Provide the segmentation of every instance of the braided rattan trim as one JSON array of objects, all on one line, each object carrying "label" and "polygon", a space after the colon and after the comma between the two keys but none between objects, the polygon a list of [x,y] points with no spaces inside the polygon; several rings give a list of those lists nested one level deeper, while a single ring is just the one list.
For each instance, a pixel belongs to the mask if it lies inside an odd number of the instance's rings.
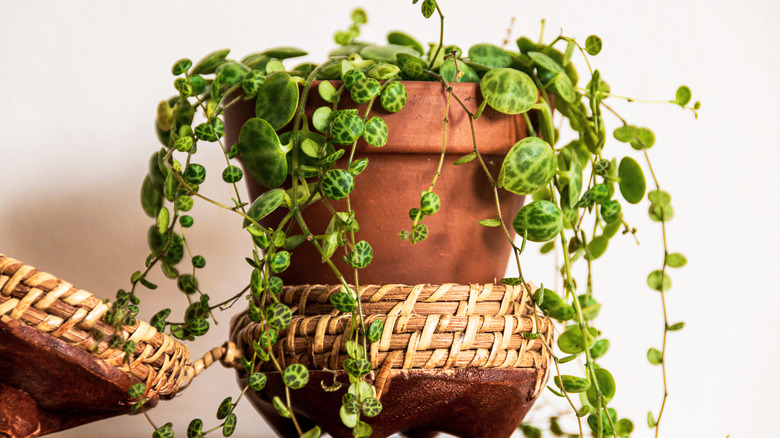
[{"label": "braided rattan trim", "polygon": [[119,335],[126,341],[136,341],[135,351],[127,358],[122,350],[109,348],[107,340],[116,330],[101,319],[109,309],[107,304],[86,291],[78,289],[50,274],[42,272],[19,261],[0,254],[0,321],[17,320],[35,329],[60,339],[80,349],[91,353],[108,364],[128,373],[147,385],[144,397],[150,398],[156,395],[166,398],[172,397],[182,385],[188,383],[192,373],[189,363],[189,352],[185,346],[140,320],[133,326],[124,326]]},{"label": "braided rattan trim", "polygon": [[[522,286],[445,284],[407,286],[403,285],[365,286],[359,289],[367,325],[380,318],[385,322],[381,339],[370,346],[370,361],[374,370],[378,372],[377,382],[392,369],[419,369],[480,367],[489,368],[540,368],[542,378],[535,392],[539,391],[546,380],[551,357],[540,339],[526,339],[522,333],[537,333],[550,346],[553,334],[550,322],[536,312],[530,295]],[[329,300],[330,296],[340,290],[340,286],[286,286],[279,296],[280,300],[291,307],[294,313],[292,324],[279,335],[277,356],[283,364],[301,363],[312,369],[336,369],[347,357],[344,333],[350,333],[351,317],[334,309]],[[259,338],[264,326],[249,320],[245,312],[233,319],[232,340],[244,351],[252,351],[252,342]]]}]

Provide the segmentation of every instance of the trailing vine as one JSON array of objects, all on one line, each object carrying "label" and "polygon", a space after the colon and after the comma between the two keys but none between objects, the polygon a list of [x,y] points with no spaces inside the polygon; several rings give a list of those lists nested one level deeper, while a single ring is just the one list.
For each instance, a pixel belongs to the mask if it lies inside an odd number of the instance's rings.
[{"label": "trailing vine", "polygon": [[[497,216],[479,220],[481,226],[501,228],[512,248],[518,276],[501,280],[504,284],[529,286],[521,268],[527,242],[539,242],[541,253],[556,252],[563,286],[560,294],[542,285],[533,296],[540,313],[560,322],[556,345],[544,345],[554,359],[555,375],[549,391],[566,400],[579,427],[575,436],[585,437],[583,418],[593,436],[627,437],[634,429],[633,421],[619,417],[611,403],[617,388],[612,374],[597,362],[609,349],[609,341],[593,324],[601,308],[593,283],[595,263],[618,233],[634,235],[623,207],[649,200],[649,216],[660,224],[664,251],[661,267],[646,278],[650,288],[660,293],[664,326],[661,348],[649,348],[646,358],[663,369],[663,397],[656,415],[648,413],[647,423],[658,435],[667,400],[666,361],[667,334],[683,328],[683,323],[669,324],[665,296],[671,285],[667,269],[683,267],[686,257],[668,250],[666,225],[673,215],[670,195],[659,187],[648,152],[655,142],[651,129],[630,125],[603,101],[616,97],[588,59],[601,51],[602,39],[590,35],[582,45],[572,37],[559,36],[547,44],[524,37],[516,39],[517,51],[488,44],[478,44],[465,51],[444,41],[444,13],[436,0],[421,1],[422,16],[440,18],[439,41],[426,49],[412,37],[400,32],[389,33],[386,47],[359,43],[360,27],[368,21],[362,9],[352,12],[350,27],[334,35],[338,47],[323,64],[304,63],[288,69],[283,62],[307,54],[295,48],[270,49],[236,61],[228,59],[229,50],[213,52],[196,63],[184,58],[172,65],[176,95],[158,104],[156,126],[162,148],[152,154],[141,192],[142,210],[154,220],[146,235],[150,251],[142,269],[132,274],[130,290],[119,290],[107,319],[118,327],[136,322],[140,288],[156,289],[147,276],[157,268],[185,295],[188,304],[180,319],[172,320],[172,309],[162,309],[149,320],[152,326],[182,340],[192,340],[208,332],[214,312],[245,299],[250,319],[264,328],[250,352],[240,359],[249,383],[234,400],[228,396],[217,408],[218,424],[205,431],[202,419],[193,419],[186,431],[189,438],[220,430],[227,437],[236,429],[235,407],[247,390],[262,391],[267,382],[266,371],[279,371],[286,386],[285,398],[274,397],[273,404],[280,416],[290,418],[301,437],[320,437],[319,427],[304,431],[295,416],[290,392],[309,384],[309,371],[302,364],[281,365],[273,348],[279,333],[290,325],[293,311],[277,298],[284,284],[278,275],[295,262],[295,248],[312,244],[342,289],[329,299],[336,309],[352,315],[344,368],[350,382],[340,408],[341,421],[359,437],[371,436],[371,427],[363,420],[381,413],[368,356],[370,344],[378,341],[384,326],[379,318],[367,325],[361,308],[359,274],[374,259],[371,243],[357,239],[358,219],[349,197],[370,160],[355,158],[359,138],[374,147],[382,147],[392,133],[374,107],[393,113],[404,110],[407,80],[438,81],[446,92],[440,160],[428,186],[422,189],[419,206],[409,210],[410,229],[399,231],[399,237],[415,245],[429,236],[424,219],[446,207],[434,190],[443,172],[450,109],[464,111],[471,126],[473,152],[454,161],[457,166],[478,165],[491,185]],[[186,231],[196,223],[190,212],[195,202],[203,202],[240,217],[253,249],[244,261],[253,268],[245,287],[215,305],[198,281],[198,272],[206,266],[206,259],[195,252]],[[498,175],[489,172],[473,125],[487,106],[505,114],[520,114],[527,121],[527,135],[508,150]],[[199,149],[218,148],[226,159],[220,177],[231,188],[232,198],[224,202],[200,191],[208,170],[197,162]],[[224,110],[246,99],[256,100],[256,115],[242,127],[237,144],[225,144]],[[656,188],[647,194],[643,165],[609,144],[605,119],[612,113],[622,124],[611,135],[640,154]],[[313,204],[322,204],[333,216],[324,234],[313,234],[301,211]],[[484,101],[475,113],[453,92],[463,82],[478,82]],[[503,190],[532,199],[511,218],[503,217],[498,193]],[[238,186],[247,174],[266,189],[253,201],[243,200]],[[566,121],[576,137],[564,146],[558,143],[564,136],[553,124],[553,109]],[[671,102],[696,113],[699,103],[689,106],[691,91],[681,86]],[[578,53],[585,60],[590,78],[582,88],[572,61]],[[308,117],[303,110],[315,90],[326,103]],[[144,410],[143,388],[134,385],[130,394],[137,402],[134,408]],[[525,423],[520,428],[527,437],[541,437],[539,426]],[[173,436],[171,422],[155,428],[154,437]],[[578,282],[573,273],[575,263],[586,264],[586,280]],[[339,255],[351,270],[351,283],[333,261]],[[579,362],[582,375],[564,374],[563,364]],[[550,431],[558,437],[565,433],[554,416],[550,421]],[[348,95],[362,110],[342,106],[342,97]],[[281,211],[282,220],[270,227],[265,218]]]}]

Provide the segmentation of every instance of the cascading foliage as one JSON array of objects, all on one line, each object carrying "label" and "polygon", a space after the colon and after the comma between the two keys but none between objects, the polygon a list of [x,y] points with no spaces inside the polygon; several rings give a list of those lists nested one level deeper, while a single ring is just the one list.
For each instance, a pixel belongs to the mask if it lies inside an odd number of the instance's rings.
[{"label": "cascading foliage", "polygon": [[[358,139],[380,148],[393,133],[373,108],[402,112],[407,98],[403,80],[440,82],[454,105],[476,120],[487,105],[505,114],[522,114],[528,123],[528,137],[517,142],[507,154],[498,176],[491,175],[480,154],[477,135],[472,153],[458,159],[454,165],[479,165],[495,189],[533,197],[513,218],[502,218],[496,195],[496,216],[478,221],[482,226],[503,227],[514,251],[520,277],[501,279],[506,284],[525,284],[520,261],[528,241],[543,243],[541,253],[557,251],[563,287],[559,294],[542,286],[533,297],[540,312],[560,322],[557,345],[544,345],[554,356],[556,372],[550,391],[570,404],[579,431],[565,434],[556,416],[550,419],[550,431],[557,436],[584,436],[587,429],[595,436],[627,437],[635,427],[609,405],[617,390],[612,374],[597,363],[610,347],[606,336],[595,325],[602,303],[590,275],[612,238],[635,233],[623,208],[649,200],[649,217],[661,224],[664,252],[661,267],[648,275],[647,284],[661,295],[664,321],[663,345],[648,350],[648,361],[665,368],[666,334],[684,326],[667,322],[664,295],[671,285],[668,269],[684,266],[686,257],[667,249],[666,224],[672,217],[671,197],[651,174],[654,189],[648,192],[643,167],[652,171],[648,151],[654,144],[653,131],[627,123],[604,102],[613,95],[598,71],[587,60],[601,51],[602,40],[592,35],[582,43],[562,35],[545,44],[521,36],[513,47],[478,43],[467,51],[443,43],[444,19],[436,0],[423,0],[420,8],[426,19],[439,13],[442,39],[426,48],[409,35],[391,31],[384,46],[357,42],[366,17],[362,10],[353,11],[351,27],[334,35],[338,47],[323,64],[303,63],[288,69],[284,62],[307,54],[295,48],[280,48],[249,55],[238,61],[228,59],[229,50],[215,51],[194,64],[188,59],[177,60],[172,69],[176,94],[158,105],[156,127],[162,147],[152,154],[141,192],[142,208],[154,221],[146,234],[150,252],[142,269],[132,274],[130,290],[120,290],[107,317],[116,326],[135,323],[140,288],[157,289],[146,277],[154,269],[160,269],[188,299],[184,314],[173,315],[171,309],[161,309],[150,321],[155,328],[187,341],[207,333],[213,312],[244,298],[248,302],[250,319],[265,328],[250,352],[241,359],[251,390],[263,390],[267,380],[259,364],[272,363],[292,391],[308,384],[308,370],[300,363],[281,367],[273,350],[279,331],[289,326],[293,312],[276,298],[284,285],[277,275],[295,262],[295,249],[301,245],[314,245],[343,288],[330,299],[335,308],[353,315],[344,368],[351,380],[340,410],[341,420],[359,438],[371,435],[371,427],[361,418],[376,416],[382,408],[373,388],[367,347],[381,337],[383,321],[364,324],[357,284],[349,284],[332,260],[339,256],[355,271],[367,267],[374,257],[371,243],[355,239],[359,219],[349,205],[349,197],[370,161],[353,157]],[[240,215],[254,250],[243,257],[253,270],[244,288],[220,303],[211,303],[209,293],[198,285],[198,271],[206,266],[206,258],[196,254],[186,231],[197,223],[189,211],[199,201]],[[424,219],[444,208],[435,190],[443,159],[429,186],[421,188],[420,206],[409,211],[410,229],[399,231],[399,237],[416,245],[429,235]],[[224,109],[244,99],[256,99],[256,116],[243,125],[237,144],[224,144]],[[236,426],[235,403],[229,396],[216,409],[220,424],[205,432],[200,418],[189,423],[188,438],[219,430],[228,437]],[[313,203],[324,203],[333,216],[325,234],[312,235],[300,211]],[[478,82],[485,102],[472,114],[452,91],[461,82]],[[199,189],[208,175],[218,174],[236,195],[227,200],[217,200]],[[249,176],[269,190],[250,203],[238,194],[245,175],[237,161],[239,153]],[[224,153],[224,166],[211,170],[198,163],[198,149],[217,148]],[[273,399],[278,414],[292,419],[302,437],[318,437],[320,429],[300,430],[289,400]],[[307,118],[303,110],[315,80],[322,81],[316,90],[327,103]],[[690,107],[691,90],[681,86],[671,102],[696,113],[699,102]],[[658,414],[648,413],[648,426],[657,430],[668,392],[664,378],[664,396]],[[262,218],[281,210],[284,218],[273,229],[259,224]],[[581,82],[572,60],[580,56],[586,61],[589,78]],[[552,123],[553,108],[565,120],[570,132],[561,134]],[[576,262],[587,265],[587,278],[577,283],[571,269]],[[563,374],[561,364],[578,360],[582,375]],[[364,110],[341,108],[341,97],[348,94],[354,102],[366,104]],[[605,116],[620,122],[611,137],[630,148],[609,140]],[[134,409],[144,409],[143,389],[135,386],[130,395],[137,400]],[[540,437],[539,425],[520,425],[525,436]],[[153,436],[172,436],[172,424],[156,428]],[[522,238],[519,245],[511,240],[509,226]],[[346,209],[338,210],[331,201],[346,200]],[[303,233],[289,236],[293,224],[299,225]],[[107,341],[122,346],[121,338],[113,337]]]}]

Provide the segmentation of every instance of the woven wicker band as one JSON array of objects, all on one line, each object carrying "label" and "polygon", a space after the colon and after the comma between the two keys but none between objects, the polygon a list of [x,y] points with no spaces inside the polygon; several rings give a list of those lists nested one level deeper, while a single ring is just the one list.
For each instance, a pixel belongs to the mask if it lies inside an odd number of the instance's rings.
[{"label": "woven wicker band", "polygon": [[124,326],[119,334],[124,341],[135,341],[136,349],[126,358],[125,352],[120,349],[109,348],[107,339],[115,333],[115,329],[101,319],[109,309],[107,304],[86,291],[74,288],[71,284],[16,260],[0,254],[0,321],[17,320],[39,331],[47,333],[81,350],[90,352],[110,365],[128,373],[146,385],[145,397],[150,398],[156,395],[165,398],[173,397],[178,389],[189,382],[194,372],[189,362],[189,352],[185,346],[140,320],[133,326]]},{"label": "woven wicker band", "polygon": [[[535,368],[540,370],[541,382],[545,381],[551,357],[540,339],[525,339],[523,333],[536,333],[549,344],[552,340],[551,324],[546,318],[536,314],[530,294],[521,286],[444,284],[407,286],[403,285],[365,286],[359,290],[366,324],[381,318],[385,323],[381,339],[370,346],[370,362],[377,375],[377,383],[393,369],[439,369],[477,367],[492,368]],[[345,334],[351,331],[351,316],[332,308],[329,297],[340,290],[340,286],[286,286],[278,298],[293,309],[293,319],[289,328],[279,334],[278,357],[282,366],[292,363],[301,363],[312,369],[337,369],[347,357]],[[264,326],[249,320],[246,311],[233,319],[230,339],[243,351],[252,351],[252,342],[260,337]]]}]

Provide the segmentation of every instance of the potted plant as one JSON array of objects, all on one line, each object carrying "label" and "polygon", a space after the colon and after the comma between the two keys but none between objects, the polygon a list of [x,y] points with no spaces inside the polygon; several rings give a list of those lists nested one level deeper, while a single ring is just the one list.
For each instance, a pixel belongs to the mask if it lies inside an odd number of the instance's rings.
[{"label": "potted plant", "polygon": [[[410,36],[392,32],[386,46],[365,45],[357,41],[365,16],[356,10],[351,27],[335,37],[340,46],[323,64],[286,67],[284,61],[304,53],[290,48],[268,50],[233,62],[226,51],[215,52],[196,64],[184,58],[173,66],[178,95],[158,105],[157,126],[163,148],[153,154],[142,190],[143,209],[156,221],[147,234],[151,253],[129,290],[121,292],[111,311],[132,316],[136,290],[153,286],[145,276],[152,269],[162,269],[192,301],[180,320],[163,308],[149,323],[182,340],[191,340],[208,330],[208,315],[218,307],[198,290],[197,271],[206,265],[185,235],[194,220],[188,213],[194,202],[207,202],[240,216],[255,250],[240,257],[255,268],[238,299],[247,298],[247,318],[259,327],[255,341],[244,346],[241,375],[250,389],[260,391],[271,382],[262,362],[278,371],[284,394],[308,381],[306,366],[282,366],[279,359],[298,350],[285,350],[280,340],[299,308],[282,297],[301,298],[296,285],[314,282],[305,277],[318,269],[317,282],[334,285],[324,293],[325,304],[349,316],[340,350],[348,357],[335,361],[346,381],[340,407],[333,414],[359,437],[371,434],[367,416],[378,411],[376,384],[370,349],[387,330],[387,318],[366,318],[362,288],[365,284],[479,282],[514,291],[521,290],[539,310],[531,319],[541,324],[521,336],[551,358],[554,377],[550,390],[566,399],[577,416],[580,434],[625,436],[634,427],[608,406],[616,388],[610,373],[596,363],[608,346],[594,322],[601,304],[588,276],[576,281],[571,267],[577,262],[589,269],[618,231],[633,233],[621,208],[649,199],[651,217],[664,225],[672,216],[669,195],[658,187],[647,194],[643,168],[632,157],[614,156],[611,138],[629,144],[650,164],[648,152],[654,141],[651,130],[623,123],[618,129],[607,131],[609,88],[595,69],[586,80],[580,79],[571,59],[597,55],[601,41],[591,36],[583,44],[563,36],[545,44],[521,37],[511,49],[483,43],[465,51],[440,41],[425,49]],[[387,253],[362,233],[399,218],[385,209],[372,218],[369,206],[397,191],[390,178],[371,189],[371,173],[379,160],[366,152],[383,147],[404,129],[415,138],[427,131],[408,121],[392,125],[394,114],[402,115],[418,80],[444,103],[438,111],[419,111],[440,120],[433,134],[440,149],[429,171],[412,170],[410,174],[422,176],[409,207],[394,199],[388,204],[401,209],[407,226],[383,231],[404,252],[380,262]],[[253,199],[218,200],[198,191],[207,169],[197,163],[197,150],[215,142],[225,151],[226,165],[215,172],[233,186],[250,177],[265,188]],[[519,266],[529,241],[543,243],[542,252],[558,251],[564,289],[533,288]],[[439,278],[435,265],[446,265],[451,252],[438,250],[438,257],[413,255],[443,235],[466,246],[466,260],[474,262],[493,257],[486,272],[461,278]],[[468,214],[464,231],[455,231],[450,220],[435,221],[460,203],[460,195],[469,195],[489,206],[488,211]],[[649,275],[648,284],[662,294],[668,287],[667,268],[683,266],[685,258],[664,248],[663,266]],[[490,117],[513,128],[514,140],[489,151],[493,130],[478,125]],[[297,433],[316,437],[318,428],[303,429],[289,397],[276,397],[271,404],[282,415],[290,415]],[[224,401],[218,410],[226,434],[235,422],[232,399]],[[560,321],[556,343],[538,333],[545,316]],[[554,109],[576,135],[564,145],[552,119]],[[581,377],[562,373],[558,366],[576,360],[584,365]],[[235,125],[225,116],[248,105],[255,113]],[[520,275],[502,279],[507,255],[512,255]],[[672,102],[687,108],[691,91],[682,86]],[[434,0],[420,3],[426,18],[442,12]],[[403,277],[409,265],[431,264],[410,280]],[[395,274],[362,274],[375,266],[395,266]],[[663,349],[648,351],[648,359],[664,367]],[[456,135],[467,140],[465,152],[449,144]],[[485,233],[498,243],[473,243],[475,235]],[[326,400],[337,383],[318,389]],[[409,163],[390,169],[397,179],[409,179],[397,172]],[[318,229],[311,225],[323,212],[326,220]],[[467,188],[471,179],[478,179],[482,190]],[[192,434],[201,434],[203,423],[193,422]],[[354,201],[363,189],[368,197],[364,203]],[[466,126],[465,135],[455,127],[458,118]],[[682,328],[667,322],[664,333]],[[164,436],[171,427],[166,424],[155,433]],[[453,194],[444,195],[444,185],[454,186]],[[647,421],[656,427],[660,413]],[[533,200],[521,208],[523,195]],[[526,434],[535,434],[532,426],[523,427]]]}]

